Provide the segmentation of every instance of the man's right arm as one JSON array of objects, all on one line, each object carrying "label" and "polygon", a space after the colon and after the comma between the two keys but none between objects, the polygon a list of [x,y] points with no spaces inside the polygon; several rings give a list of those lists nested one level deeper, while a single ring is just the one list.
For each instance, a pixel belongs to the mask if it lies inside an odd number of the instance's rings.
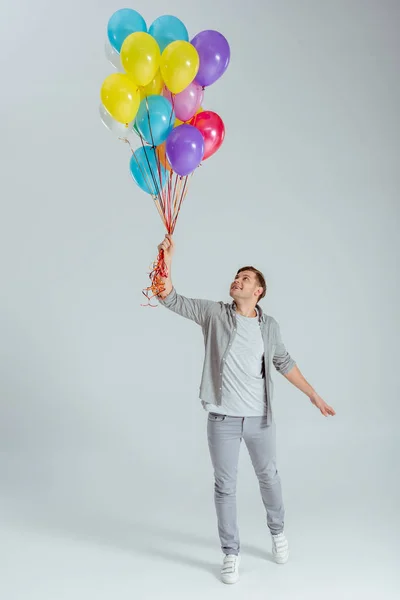
[{"label": "man's right arm", "polygon": [[219,303],[206,300],[188,298],[177,293],[172,282],[171,275],[172,257],[175,249],[175,245],[171,235],[167,235],[162,243],[158,247],[159,251],[163,250],[164,254],[164,259],[168,273],[167,277],[163,279],[164,287],[164,291],[159,294],[158,298],[161,304],[170,310],[186,318],[194,321],[201,326],[205,324],[211,312]]}]

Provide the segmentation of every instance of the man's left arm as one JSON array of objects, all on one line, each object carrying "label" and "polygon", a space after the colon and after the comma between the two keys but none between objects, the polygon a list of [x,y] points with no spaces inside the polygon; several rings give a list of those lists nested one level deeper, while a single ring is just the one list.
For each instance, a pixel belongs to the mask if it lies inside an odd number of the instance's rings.
[{"label": "man's left arm", "polygon": [[328,405],[317,393],[304,377],[295,362],[286,349],[281,337],[279,325],[276,323],[277,329],[276,344],[273,359],[273,363],[278,372],[279,372],[291,383],[297,388],[309,397],[310,401],[317,407],[324,416],[333,416],[336,414],[333,408]]}]

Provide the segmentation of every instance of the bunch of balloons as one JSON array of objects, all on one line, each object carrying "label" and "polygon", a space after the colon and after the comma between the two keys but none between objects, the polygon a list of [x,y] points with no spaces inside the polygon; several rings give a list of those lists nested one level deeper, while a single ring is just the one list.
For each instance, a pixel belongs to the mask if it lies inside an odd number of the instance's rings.
[{"label": "bunch of balloons", "polygon": [[107,30],[107,56],[117,71],[107,77],[101,86],[101,98],[100,115],[104,124],[121,138],[127,140],[132,132],[140,138],[141,147],[133,153],[130,163],[131,173],[136,183],[145,191],[154,196],[160,195],[172,173],[185,178],[219,149],[224,139],[225,127],[221,117],[214,112],[202,109],[205,88],[216,82],[227,69],[230,59],[230,48],[226,39],[221,33],[211,30],[202,31],[190,41],[188,32],[183,22],[175,16],[165,15],[155,20],[148,29],[142,16],[136,10],[125,8],[115,12],[109,20]]},{"label": "bunch of balloons", "polygon": [[[103,123],[122,140],[129,143],[131,148],[130,171],[135,182],[143,190],[152,196],[168,233],[173,234],[180,209],[188,188],[188,179],[202,162],[212,156],[220,147],[224,139],[225,131],[224,123],[217,113],[202,109],[205,89],[216,82],[226,72],[230,59],[230,47],[225,37],[217,31],[207,30],[200,32],[190,42],[188,32],[183,22],[174,16],[166,15],[157,18],[148,29],[144,18],[136,10],[125,8],[115,12],[108,21],[107,33],[106,54],[116,71],[105,79],[101,88],[100,116]],[[151,285],[143,291],[149,302],[162,291],[166,267],[161,251],[150,273]],[[138,140],[139,147],[134,151],[130,138]]]}]

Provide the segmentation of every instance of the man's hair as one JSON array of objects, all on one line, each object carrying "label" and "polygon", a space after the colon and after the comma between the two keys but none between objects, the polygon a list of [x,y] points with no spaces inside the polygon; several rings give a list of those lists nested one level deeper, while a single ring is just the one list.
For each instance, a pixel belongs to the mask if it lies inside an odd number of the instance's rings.
[{"label": "man's hair", "polygon": [[263,288],[263,292],[259,296],[258,300],[260,300],[265,297],[267,290],[267,285],[263,273],[254,267],[252,266],[246,266],[238,270],[237,274],[238,274],[244,271],[249,271],[253,272],[256,276],[257,281],[259,285],[259,286]]}]

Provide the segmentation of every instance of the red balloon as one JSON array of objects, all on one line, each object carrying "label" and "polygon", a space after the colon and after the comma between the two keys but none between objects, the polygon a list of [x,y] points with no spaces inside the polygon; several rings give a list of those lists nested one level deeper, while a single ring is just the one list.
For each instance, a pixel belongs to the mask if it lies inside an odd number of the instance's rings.
[{"label": "red balloon", "polygon": [[204,139],[204,144],[205,150],[203,160],[205,160],[214,154],[221,146],[225,135],[225,127],[221,118],[217,113],[210,111],[205,111],[197,114],[188,122],[198,129],[201,133]]}]

